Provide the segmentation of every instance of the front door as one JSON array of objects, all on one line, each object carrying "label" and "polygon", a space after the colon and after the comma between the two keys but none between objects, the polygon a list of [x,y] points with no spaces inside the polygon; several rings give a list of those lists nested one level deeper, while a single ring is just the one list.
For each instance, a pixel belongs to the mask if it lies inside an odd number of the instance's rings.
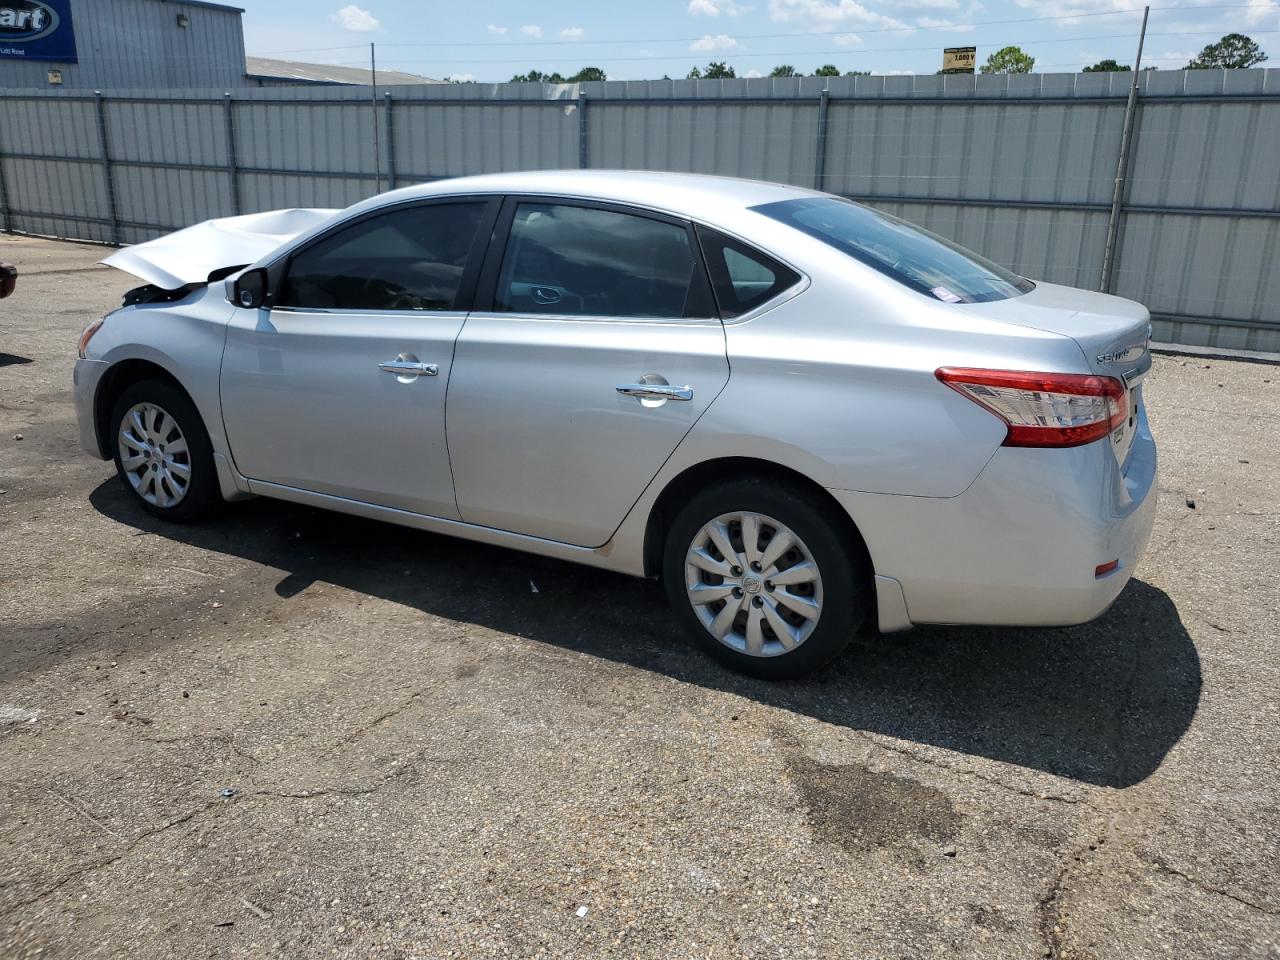
[{"label": "front door", "polygon": [[458,519],[445,435],[445,399],[453,362],[453,351],[474,286],[496,199],[411,204],[385,210],[334,229],[293,254],[277,286],[272,309],[238,310],[230,323],[221,374],[222,407],[230,448],[238,471],[251,479],[439,517]]},{"label": "front door", "polygon": [[607,542],[655,474],[728,381],[723,327],[716,315],[694,233],[687,223],[626,208],[552,199],[514,198],[508,201],[496,235],[509,234],[503,255],[487,264],[476,304],[459,338],[450,388],[447,424],[460,516],[470,522],[586,547]]}]

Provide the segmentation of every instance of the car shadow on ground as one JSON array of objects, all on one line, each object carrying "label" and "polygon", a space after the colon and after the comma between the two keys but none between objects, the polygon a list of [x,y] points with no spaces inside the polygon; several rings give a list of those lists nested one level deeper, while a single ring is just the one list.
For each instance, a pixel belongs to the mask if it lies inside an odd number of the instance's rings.
[{"label": "car shadow on ground", "polygon": [[426,612],[598,656],[854,729],[1010,763],[1095,785],[1127,787],[1149,776],[1190,725],[1200,699],[1201,675],[1198,654],[1169,596],[1141,580],[1132,581],[1109,612],[1089,625],[1055,629],[920,628],[899,635],[863,635],[830,668],[807,680],[774,685],[731,673],[699,652],[677,627],[658,584],[525,554],[277,501],[263,500],[227,505],[214,520],[198,526],[171,525],[145,515],[114,478],[92,491],[91,502],[100,513],[144,532],[287,571],[275,589],[283,604],[314,582],[325,582]]}]

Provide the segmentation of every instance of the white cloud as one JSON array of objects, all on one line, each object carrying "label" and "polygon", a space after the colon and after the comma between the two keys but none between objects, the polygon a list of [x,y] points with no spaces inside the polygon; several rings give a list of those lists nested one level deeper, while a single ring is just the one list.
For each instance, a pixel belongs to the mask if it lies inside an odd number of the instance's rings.
[{"label": "white cloud", "polygon": [[945,29],[951,32],[970,32],[975,29],[973,25],[961,23],[946,19],[927,16],[919,16],[916,21],[919,27],[931,29]]},{"label": "white cloud", "polygon": [[854,0],[770,0],[770,18],[776,22],[795,23],[816,32],[827,32],[848,24],[870,25],[893,29],[911,29],[903,21],[871,11]]},{"label": "white cloud", "polygon": [[373,16],[369,11],[362,9],[354,4],[339,9],[331,19],[344,29],[353,32],[371,32],[376,30],[381,26],[380,21]]},{"label": "white cloud", "polygon": [[576,40],[582,38],[585,33],[585,29],[579,26],[565,28],[559,31],[559,36],[563,38]]},{"label": "white cloud", "polygon": [[535,25],[524,25],[519,28],[520,32],[528,36],[536,38],[540,38],[544,35],[541,26]]},{"label": "white cloud", "polygon": [[1263,22],[1274,16],[1280,14],[1280,5],[1274,0],[1248,0],[1247,6],[1245,10],[1245,19],[1251,25]]},{"label": "white cloud", "polygon": [[475,82],[475,75],[471,73],[462,73],[460,74],[453,74],[446,78],[450,82],[462,83]]},{"label": "white cloud", "polygon": [[505,35],[508,31],[508,27],[490,24],[486,28],[489,33],[496,35]]},{"label": "white cloud", "polygon": [[705,35],[691,44],[689,50],[698,52],[732,50],[738,46],[737,40],[723,33],[716,36]]},{"label": "white cloud", "polygon": [[892,69],[880,72],[881,75],[890,76],[915,76],[915,71],[904,69]]},{"label": "white cloud", "polygon": [[836,45],[842,47],[860,47],[864,44],[861,36],[851,33],[835,34],[832,38]]},{"label": "white cloud", "polygon": [[734,0],[689,0],[687,11],[690,16],[708,16],[715,17],[723,14],[730,17],[734,17],[752,11],[752,7],[740,5]]},{"label": "white cloud", "polygon": [[764,76],[760,70],[752,68],[746,71],[743,77],[749,79],[756,78],[760,78]]},{"label": "white cloud", "polygon": [[[1040,16],[1064,18],[1053,21],[1055,26],[1069,26],[1079,22],[1076,18],[1085,14],[1093,14],[1128,11],[1140,13],[1144,4],[1144,0],[1014,0],[1017,6],[1031,11]],[[1121,17],[1108,17],[1099,22],[1111,25],[1120,23]]]}]

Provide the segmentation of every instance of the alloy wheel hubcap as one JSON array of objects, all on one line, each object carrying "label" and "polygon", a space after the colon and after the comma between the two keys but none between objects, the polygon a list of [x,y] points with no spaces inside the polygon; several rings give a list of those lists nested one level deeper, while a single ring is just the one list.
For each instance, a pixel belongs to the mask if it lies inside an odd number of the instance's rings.
[{"label": "alloy wheel hubcap", "polygon": [[693,610],[708,632],[723,644],[740,653],[763,658],[788,653],[809,638],[818,623],[822,606],[822,581],[816,562],[800,537],[782,523],[766,515],[750,512],[734,512],[718,516],[700,529],[687,551],[685,572],[686,588]]},{"label": "alloy wheel hubcap", "polygon": [[155,404],[144,402],[132,406],[121,421],[118,437],[120,461],[124,474],[133,488],[146,502],[164,508],[176,506],[185,496],[189,488],[192,472],[190,453],[186,439],[176,421],[167,411]]}]

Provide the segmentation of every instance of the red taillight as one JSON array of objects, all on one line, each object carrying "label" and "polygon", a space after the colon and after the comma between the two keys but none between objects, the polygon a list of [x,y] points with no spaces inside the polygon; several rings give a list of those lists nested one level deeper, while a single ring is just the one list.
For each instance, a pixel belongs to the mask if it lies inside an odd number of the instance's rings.
[{"label": "red taillight", "polygon": [[1087,375],[944,367],[935,372],[939,380],[1002,419],[1009,426],[1004,446],[1035,447],[1068,447],[1082,445],[1107,436],[1112,430],[1124,423],[1128,416],[1127,392],[1123,383],[1116,378]]},{"label": "red taillight", "polygon": [[1119,560],[1115,559],[1103,564],[1098,565],[1095,569],[1095,578],[1100,578],[1116,570],[1119,566]]}]

